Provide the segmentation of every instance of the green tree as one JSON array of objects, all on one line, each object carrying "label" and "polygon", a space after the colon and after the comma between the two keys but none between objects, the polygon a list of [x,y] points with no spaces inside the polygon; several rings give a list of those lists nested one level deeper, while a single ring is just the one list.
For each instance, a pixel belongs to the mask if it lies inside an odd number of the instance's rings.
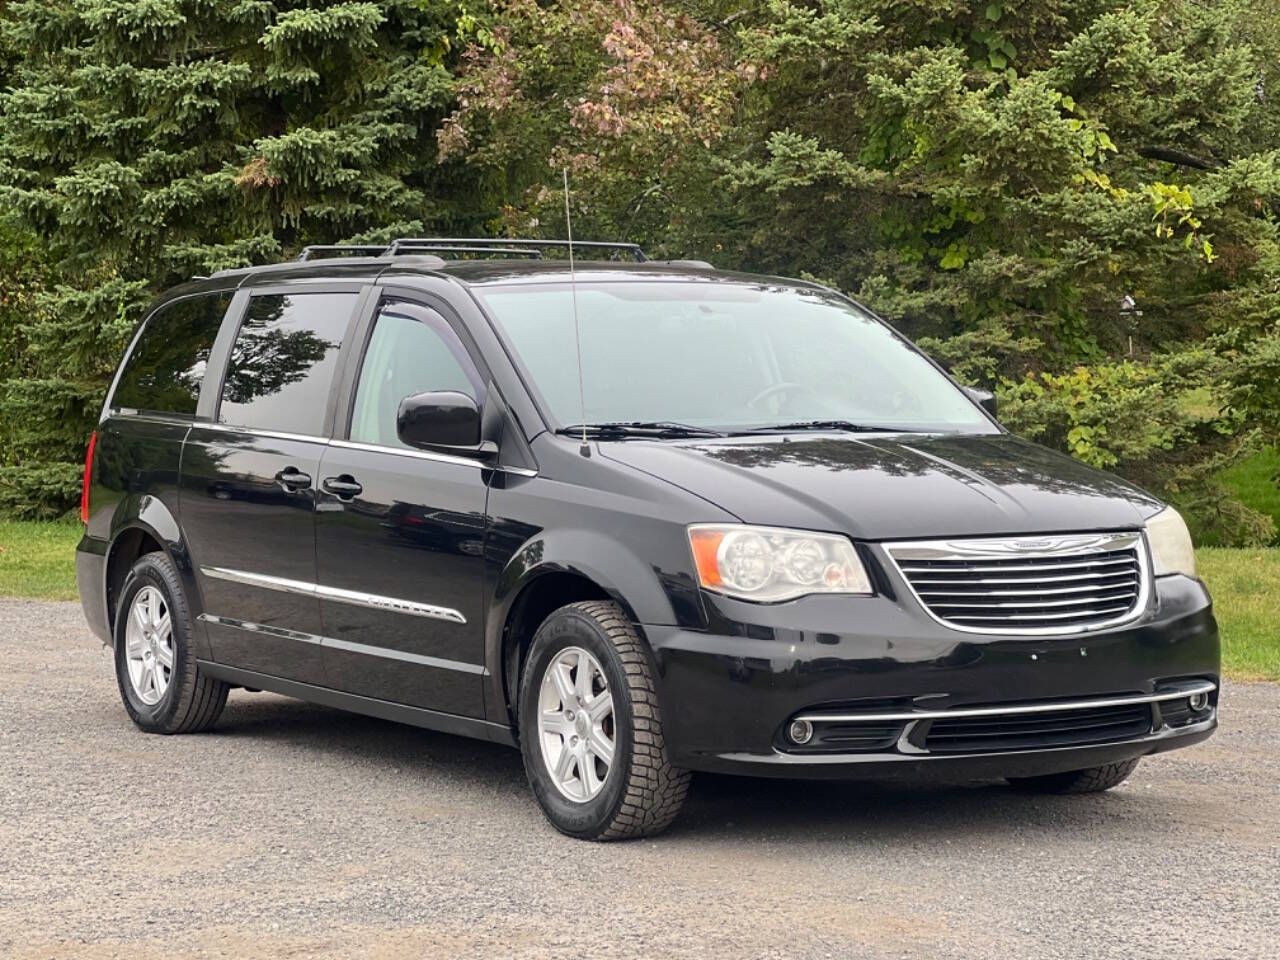
[{"label": "green tree", "polygon": [[[628,234],[661,250],[770,273],[816,275],[860,297],[933,351],[961,377],[998,388],[1011,427],[1144,483],[1247,542],[1270,537],[1270,522],[1229,499],[1214,479],[1222,466],[1253,451],[1269,431],[1251,369],[1265,369],[1279,318],[1276,200],[1280,195],[1275,41],[1280,24],[1276,3],[1037,0],[1023,3],[860,0],[769,0],[765,3],[616,1],[537,7],[525,0],[500,0],[501,50],[473,50],[463,80],[469,94],[445,127],[443,143],[474,145],[473,161],[506,173],[508,225],[560,232],[551,201],[559,165],[572,160],[583,227]],[[1143,314],[1119,309],[1126,295],[1134,297]]]},{"label": "green tree", "polygon": [[21,0],[0,8],[0,69],[8,69],[7,91],[0,95],[0,208],[11,212],[23,236],[34,235],[56,269],[5,330],[5,347],[21,355],[20,369],[5,368],[0,405],[0,509],[39,514],[63,511],[75,502],[84,447],[120,350],[148,298],[171,283],[226,267],[281,258],[306,243],[382,237],[475,222],[473,196],[460,166],[436,164],[434,133],[452,100],[451,51],[481,28],[457,3],[404,0],[307,2],[251,0],[85,0],[58,4]]}]

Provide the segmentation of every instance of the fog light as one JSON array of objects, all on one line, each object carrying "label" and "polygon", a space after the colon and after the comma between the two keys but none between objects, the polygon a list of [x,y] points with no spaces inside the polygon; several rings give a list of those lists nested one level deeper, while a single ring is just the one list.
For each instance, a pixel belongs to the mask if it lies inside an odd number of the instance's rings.
[{"label": "fog light", "polygon": [[1189,697],[1188,702],[1190,709],[1195,712],[1201,712],[1207,709],[1209,705],[1209,695],[1206,693],[1198,693]]},{"label": "fog light", "polygon": [[812,738],[813,732],[813,728],[811,723],[804,719],[795,719],[790,725],[788,733],[791,740],[798,744],[805,744]]}]

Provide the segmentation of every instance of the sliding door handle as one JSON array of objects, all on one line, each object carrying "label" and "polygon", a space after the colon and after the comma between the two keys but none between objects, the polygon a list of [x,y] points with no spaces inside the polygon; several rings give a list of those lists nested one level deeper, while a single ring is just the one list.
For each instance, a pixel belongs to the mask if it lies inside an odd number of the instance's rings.
[{"label": "sliding door handle", "polygon": [[298,470],[293,465],[283,469],[275,475],[274,479],[288,490],[300,490],[310,486],[312,481],[311,476]]},{"label": "sliding door handle", "polygon": [[347,473],[336,477],[328,477],[323,480],[322,487],[325,491],[343,500],[349,500],[360,494],[363,489],[362,485]]}]

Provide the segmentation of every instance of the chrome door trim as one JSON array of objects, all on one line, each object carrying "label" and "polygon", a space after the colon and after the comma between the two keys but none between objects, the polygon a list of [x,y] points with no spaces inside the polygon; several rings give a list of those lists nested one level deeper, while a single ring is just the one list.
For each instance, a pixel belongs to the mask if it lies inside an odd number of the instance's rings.
[{"label": "chrome door trim", "polygon": [[465,616],[456,609],[370,593],[325,586],[320,584],[293,580],[224,567],[202,567],[201,571],[204,575],[217,579],[284,592],[310,596],[360,606],[460,624],[467,624]]},{"label": "chrome door trim", "polygon": [[240,426],[219,422],[198,422],[192,425],[222,432],[247,434],[257,437],[314,443],[327,446],[331,441],[324,437],[313,435],[306,435],[274,430],[244,426]]},{"label": "chrome door trim", "polygon": [[486,464],[472,458],[429,451],[335,439],[312,435],[305,435],[253,427],[239,426],[218,422],[188,421],[194,426],[229,433],[241,433],[264,438],[306,442],[367,452],[380,453],[483,469],[487,469],[524,477],[538,477],[538,470],[511,466]]},{"label": "chrome door trim", "polygon": [[315,593],[319,598],[382,610],[461,624],[467,623],[465,616],[456,609],[375,594],[332,587],[316,584]]},{"label": "chrome door trim", "polygon": [[334,638],[324,637],[323,646],[347,652],[369,655],[432,667],[479,675],[487,675],[487,669],[482,665],[411,653],[391,648],[370,645]]},{"label": "chrome door trim", "polygon": [[209,614],[201,614],[196,618],[202,621],[229,626],[251,632],[260,633],[281,639],[286,639],[309,644],[319,645],[323,643],[323,637],[312,634],[225,616]]},{"label": "chrome door trim", "polygon": [[205,622],[224,625],[250,632],[361,654],[369,655],[432,667],[479,675],[487,675],[487,669],[481,665],[416,654],[397,650],[296,631],[220,615],[200,614],[197,619]]},{"label": "chrome door trim", "polygon": [[486,464],[471,458],[437,452],[336,439],[329,442],[330,446],[367,452],[380,453],[470,467],[499,471],[525,477],[536,477],[539,471],[525,468]]},{"label": "chrome door trim", "polygon": [[1176,689],[1165,690],[1156,693],[1081,700],[992,707],[886,713],[854,713],[848,714],[802,713],[792,719],[813,722],[863,722],[931,720],[976,717],[1008,716],[1142,704],[1185,698],[1201,693],[1213,693],[1217,688],[1213,682],[1199,681],[1185,684]]},{"label": "chrome door trim", "polygon": [[211,578],[290,593],[312,596],[316,591],[316,584],[228,568],[213,566],[201,566],[201,572]]}]

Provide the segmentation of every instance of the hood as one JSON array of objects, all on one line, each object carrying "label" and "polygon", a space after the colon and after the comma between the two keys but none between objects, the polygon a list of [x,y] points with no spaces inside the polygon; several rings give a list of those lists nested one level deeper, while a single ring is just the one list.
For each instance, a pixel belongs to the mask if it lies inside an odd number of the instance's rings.
[{"label": "hood", "polygon": [[1161,502],[1115,476],[1090,468],[1068,457],[1009,435],[870,435],[806,434],[712,440],[602,442],[599,447],[605,456],[672,483],[718,505],[747,523],[844,532],[856,538],[875,540],[1084,531],[1136,527],[1160,508]]}]

